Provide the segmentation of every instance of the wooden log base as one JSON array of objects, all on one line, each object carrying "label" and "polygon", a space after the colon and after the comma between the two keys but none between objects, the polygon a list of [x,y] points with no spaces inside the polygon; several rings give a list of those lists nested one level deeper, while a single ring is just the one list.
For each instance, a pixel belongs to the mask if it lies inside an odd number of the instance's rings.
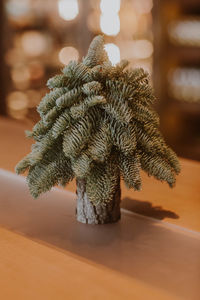
[{"label": "wooden log base", "polygon": [[89,199],[86,192],[86,185],[85,180],[81,179],[77,179],[77,206],[76,211],[77,221],[87,224],[101,224],[112,223],[117,222],[120,218],[120,202],[121,198],[120,181],[116,187],[116,191],[113,197],[113,200],[106,204],[101,204],[94,205]]}]

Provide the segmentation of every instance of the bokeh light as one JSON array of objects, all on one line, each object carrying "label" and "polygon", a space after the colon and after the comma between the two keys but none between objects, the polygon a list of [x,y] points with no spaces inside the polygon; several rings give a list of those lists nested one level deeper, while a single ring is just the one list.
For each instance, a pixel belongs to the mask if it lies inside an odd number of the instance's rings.
[{"label": "bokeh light", "polygon": [[139,14],[146,14],[150,13],[153,7],[153,1],[151,0],[141,0],[137,1],[134,1],[134,7],[135,11]]},{"label": "bokeh light", "polygon": [[[130,6],[127,5],[124,9],[120,11],[120,28],[121,32],[127,41],[128,40],[132,40],[133,36],[133,34],[137,33],[139,29],[138,26],[138,17],[136,13],[132,10],[132,7],[130,10]],[[128,27],[128,31],[127,29]]]},{"label": "bokeh light", "polygon": [[26,114],[27,114],[28,108],[28,99],[27,95],[23,92],[17,91],[15,91],[8,94],[7,99],[7,105],[9,113],[11,116],[17,119],[23,119]]},{"label": "bokeh light", "polygon": [[153,53],[153,46],[150,40],[136,40],[134,41],[128,41],[124,42],[121,46],[121,50],[123,54],[123,57],[125,57],[128,59],[138,60],[147,59],[151,57]]},{"label": "bokeh light", "polygon": [[118,13],[120,9],[120,0],[101,0],[100,4],[100,8],[102,13],[100,17],[100,27],[102,32],[109,36],[113,36],[117,35],[120,31],[120,19]]},{"label": "bokeh light", "polygon": [[14,84],[16,88],[20,89],[24,89],[28,87],[30,78],[30,76],[28,68],[23,64],[16,64],[11,70],[11,79],[12,79]]},{"label": "bokeh light", "polygon": [[[28,115],[33,107],[37,105],[41,98],[42,93],[46,94],[46,89],[41,93],[42,88],[49,77],[56,73],[59,68],[67,64],[72,60],[76,60],[80,59],[79,54],[86,53],[86,49],[88,45],[89,36],[102,32],[105,36],[105,50],[107,51],[110,61],[114,65],[120,61],[120,57],[127,58],[132,66],[137,63],[152,64],[152,45],[150,41],[152,38],[150,13],[152,6],[152,0],[90,0],[79,2],[79,0],[58,0],[54,1],[50,0],[46,1],[38,0],[5,0],[5,17],[9,27],[12,28],[12,33],[9,37],[9,45],[5,47],[4,60],[9,70],[9,77],[11,80],[8,85],[7,91],[7,95],[12,95],[13,90],[22,93],[17,95],[25,95],[28,99],[28,108],[18,111],[14,109],[15,101],[11,98],[8,113],[14,117],[19,118],[19,114],[23,115],[26,109],[28,109]],[[148,40],[146,44],[141,41]],[[81,27],[84,23],[85,27]]]},{"label": "bokeh light", "polygon": [[120,22],[119,15],[117,14],[111,13],[113,14],[107,13],[103,13],[100,18],[100,27],[102,32],[109,36],[114,36],[118,34],[120,30]]},{"label": "bokeh light", "polygon": [[109,44],[105,44],[105,51],[107,52],[109,59],[113,65],[114,65],[120,62],[120,51],[118,46],[112,43],[107,43]]},{"label": "bokeh light", "polygon": [[72,47],[65,47],[61,49],[58,55],[59,59],[59,60],[62,64],[66,65],[72,60],[78,60],[79,56],[78,50],[76,48]]},{"label": "bokeh light", "polygon": [[102,13],[115,13],[115,14],[119,12],[120,8],[120,0],[101,0],[100,4],[100,8]]},{"label": "bokeh light", "polygon": [[183,20],[171,22],[168,28],[169,35],[171,40],[175,43],[178,44],[196,46],[200,46],[200,19],[190,19],[188,20]]},{"label": "bokeh light", "polygon": [[170,88],[169,90],[173,97],[177,99],[177,100],[189,102],[200,102],[200,69],[194,68],[177,68],[175,69],[170,71],[168,75],[168,79],[170,84]]},{"label": "bokeh light", "polygon": [[73,20],[78,15],[79,11],[78,1],[76,0],[59,0],[58,3],[58,11],[61,18],[68,21]]},{"label": "bokeh light", "polygon": [[151,56],[153,52],[153,47],[152,43],[148,40],[136,40],[138,41],[134,41],[132,49],[133,53],[132,54],[134,58],[139,59],[145,59]]},{"label": "bokeh light", "polygon": [[22,34],[21,39],[21,44],[24,51],[27,55],[32,56],[38,56],[44,53],[48,48],[47,42],[44,35],[40,32],[36,31],[32,30],[34,31],[27,31]]},{"label": "bokeh light", "polygon": [[9,15],[16,18],[24,16],[28,13],[29,13],[30,9],[30,0],[9,0],[7,1],[6,2],[6,10],[8,14]]}]

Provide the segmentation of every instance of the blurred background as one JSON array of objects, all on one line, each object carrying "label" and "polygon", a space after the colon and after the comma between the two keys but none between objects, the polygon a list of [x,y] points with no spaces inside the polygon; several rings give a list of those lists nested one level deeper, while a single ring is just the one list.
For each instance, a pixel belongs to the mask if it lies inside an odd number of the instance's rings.
[{"label": "blurred background", "polygon": [[86,55],[89,43],[96,34],[103,33],[105,37],[105,48],[112,63],[116,64],[121,59],[125,58],[130,61],[132,67],[142,67],[150,73],[157,98],[156,108],[161,118],[161,130],[166,140],[180,156],[200,161],[200,22],[200,0],[85,0],[2,0],[0,6],[0,114],[7,117],[16,119],[20,122],[36,122],[39,118],[35,108],[47,91],[46,86],[47,79],[60,71],[70,60],[79,59]]}]

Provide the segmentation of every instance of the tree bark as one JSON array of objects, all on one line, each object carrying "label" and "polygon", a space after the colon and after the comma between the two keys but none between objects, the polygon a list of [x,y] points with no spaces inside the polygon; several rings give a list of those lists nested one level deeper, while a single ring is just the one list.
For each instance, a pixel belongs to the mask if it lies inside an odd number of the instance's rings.
[{"label": "tree bark", "polygon": [[77,207],[76,212],[77,220],[80,222],[88,224],[103,224],[117,222],[120,218],[120,203],[121,199],[120,178],[119,180],[117,186],[116,184],[116,189],[112,200],[105,204],[100,203],[96,205],[90,201],[87,195],[86,190],[86,183],[84,179],[77,179]]}]

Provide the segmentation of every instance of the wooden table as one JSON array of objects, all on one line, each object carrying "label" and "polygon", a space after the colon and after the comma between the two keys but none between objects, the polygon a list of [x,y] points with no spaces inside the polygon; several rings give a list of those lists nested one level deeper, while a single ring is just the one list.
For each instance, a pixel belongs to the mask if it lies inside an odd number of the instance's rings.
[{"label": "wooden table", "polygon": [[[122,205],[123,209],[121,223],[99,226],[90,226],[77,223],[74,218],[75,202],[75,194],[58,189],[44,195],[38,200],[33,200],[29,194],[24,178],[13,174],[15,164],[23,156],[29,152],[31,141],[24,138],[24,129],[30,126],[5,119],[0,119],[0,168],[8,170],[13,172],[1,170],[0,177],[0,299],[8,300],[13,299],[49,299],[137,299],[179,299],[198,300],[200,293],[200,192],[199,184],[200,163],[181,159],[182,173],[178,178],[176,188],[171,190],[167,186],[156,181],[143,174],[143,192],[128,191],[122,185]],[[68,191],[75,191],[75,186],[73,182],[68,186]]]}]

